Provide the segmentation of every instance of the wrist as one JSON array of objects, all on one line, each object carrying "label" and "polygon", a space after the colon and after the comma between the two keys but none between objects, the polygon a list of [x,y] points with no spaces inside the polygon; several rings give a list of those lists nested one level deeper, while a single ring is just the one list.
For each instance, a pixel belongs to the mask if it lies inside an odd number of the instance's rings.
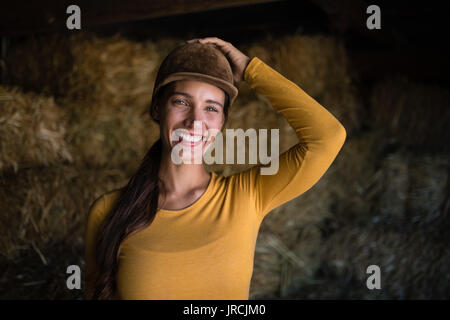
[{"label": "wrist", "polygon": [[245,73],[245,72],[249,64],[252,59],[250,57],[246,57],[246,60],[244,64],[244,69],[243,69],[244,71],[244,75]]}]

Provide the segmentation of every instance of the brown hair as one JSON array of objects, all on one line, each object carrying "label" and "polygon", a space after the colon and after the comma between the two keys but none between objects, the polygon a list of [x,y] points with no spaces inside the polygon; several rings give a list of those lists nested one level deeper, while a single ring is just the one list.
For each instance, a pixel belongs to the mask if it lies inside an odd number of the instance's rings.
[{"label": "brown hair", "polygon": [[[123,242],[128,236],[149,226],[154,220],[158,207],[158,202],[160,190],[158,182],[163,183],[158,175],[160,166],[162,146],[161,139],[158,139],[148,151],[136,173],[130,179],[126,186],[120,188],[120,195],[116,204],[113,209],[109,212],[101,228],[97,238],[96,248],[97,256],[97,264],[100,272],[95,282],[92,299],[115,299],[116,291],[116,275],[118,270],[118,266],[120,247]],[[163,105],[167,101],[168,93],[172,92],[173,81],[160,89],[154,97],[158,105]],[[226,123],[228,116],[229,102],[230,102],[228,94],[224,91],[225,95],[224,114]],[[151,104],[149,111],[150,116],[155,122],[160,123],[154,116],[153,104]]]}]

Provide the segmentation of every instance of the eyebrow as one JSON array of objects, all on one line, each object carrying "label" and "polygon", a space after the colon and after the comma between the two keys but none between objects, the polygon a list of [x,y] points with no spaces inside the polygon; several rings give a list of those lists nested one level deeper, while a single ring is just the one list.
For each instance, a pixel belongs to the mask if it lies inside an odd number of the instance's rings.
[{"label": "eyebrow", "polygon": [[[172,95],[178,94],[181,95],[185,96],[189,98],[193,98],[192,96],[188,94],[183,92],[179,92],[175,91]],[[222,104],[214,100],[208,99],[207,98],[206,102],[216,104],[223,108],[224,108]]]}]

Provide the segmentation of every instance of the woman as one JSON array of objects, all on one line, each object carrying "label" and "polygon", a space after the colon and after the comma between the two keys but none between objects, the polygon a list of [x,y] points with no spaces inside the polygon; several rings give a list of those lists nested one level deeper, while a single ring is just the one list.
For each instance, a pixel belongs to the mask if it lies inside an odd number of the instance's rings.
[{"label": "woman", "polygon": [[[256,239],[262,219],[273,209],[300,195],[312,187],[328,169],[346,140],[346,130],[335,117],[300,88],[256,57],[251,59],[229,43],[215,37],[191,40],[171,52],[162,63],[157,76],[150,112],[151,117],[160,124],[160,138],[150,149],[137,172],[124,188],[106,193],[95,201],[90,209],[86,234],[86,298],[93,299],[248,299]],[[284,115],[296,133],[300,142],[279,156],[278,173],[271,175],[260,175],[260,165],[227,177],[208,172],[202,163],[174,163],[172,150],[181,142],[186,148],[180,154],[184,160],[193,158],[193,146],[200,146],[205,151],[226,122],[229,108],[238,93],[234,83],[244,80],[258,93],[267,97],[276,111]],[[201,124],[194,130],[194,123]],[[181,130],[185,130],[183,134],[176,134]]]}]

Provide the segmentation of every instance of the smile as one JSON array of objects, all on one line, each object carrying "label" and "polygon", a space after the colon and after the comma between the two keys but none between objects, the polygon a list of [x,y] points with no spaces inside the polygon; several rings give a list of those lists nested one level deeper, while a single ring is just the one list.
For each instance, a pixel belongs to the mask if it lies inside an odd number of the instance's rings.
[{"label": "smile", "polygon": [[187,134],[182,132],[176,131],[176,135],[183,140],[194,143],[196,143],[202,140],[203,138],[203,136],[196,136]]}]

